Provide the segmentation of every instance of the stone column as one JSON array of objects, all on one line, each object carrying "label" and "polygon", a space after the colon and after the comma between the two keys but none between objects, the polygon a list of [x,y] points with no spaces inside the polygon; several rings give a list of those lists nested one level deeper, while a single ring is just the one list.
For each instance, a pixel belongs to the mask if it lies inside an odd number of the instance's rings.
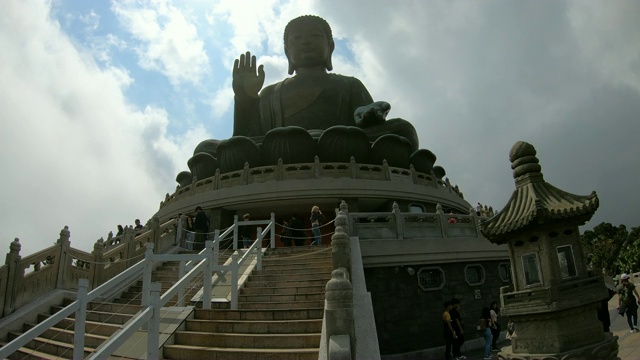
[{"label": "stone column", "polygon": [[64,227],[60,232],[60,236],[56,243],[59,247],[59,252],[56,260],[58,264],[57,269],[58,267],[57,273],[56,288],[60,289],[64,289],[64,283],[65,275],[66,271],[70,265],[71,258],[67,256],[67,252],[70,246],[70,232],[68,226],[64,226]]},{"label": "stone column", "polygon": [[14,309],[15,295],[18,277],[18,273],[19,263],[21,259],[20,253],[21,245],[17,237],[10,245],[10,252],[6,256],[5,264],[8,268],[6,290],[4,303],[3,316],[6,316],[12,313]]}]

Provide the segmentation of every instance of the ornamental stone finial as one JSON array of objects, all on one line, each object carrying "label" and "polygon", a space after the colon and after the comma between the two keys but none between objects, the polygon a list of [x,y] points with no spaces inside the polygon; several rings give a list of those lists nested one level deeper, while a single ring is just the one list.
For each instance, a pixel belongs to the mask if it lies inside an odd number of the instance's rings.
[{"label": "ornamental stone finial", "polygon": [[510,150],[509,158],[512,164],[513,174],[514,179],[516,179],[527,174],[539,174],[541,170],[538,159],[536,156],[537,152],[535,148],[532,144],[522,141],[517,141]]},{"label": "ornamental stone finial", "polygon": [[13,242],[10,245],[10,253],[13,254],[18,255],[21,249],[21,245],[19,242],[19,238],[15,238]]}]

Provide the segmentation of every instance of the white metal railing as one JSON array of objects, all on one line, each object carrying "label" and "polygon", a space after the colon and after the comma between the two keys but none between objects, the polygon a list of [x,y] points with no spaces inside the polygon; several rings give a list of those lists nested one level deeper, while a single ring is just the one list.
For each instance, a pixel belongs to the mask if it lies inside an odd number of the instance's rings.
[{"label": "white metal railing", "polygon": [[[185,289],[195,277],[203,275],[203,290],[202,305],[204,309],[211,309],[212,295],[212,280],[214,271],[220,279],[230,272],[231,276],[231,294],[230,304],[232,309],[238,309],[238,293],[239,271],[243,265],[255,258],[258,271],[262,269],[262,241],[270,233],[270,247],[275,247],[275,216],[272,212],[270,221],[238,222],[236,218],[234,224],[221,234],[219,230],[214,231],[214,241],[206,241],[205,248],[198,254],[153,254],[154,243],[146,243],[146,250],[144,259],[87,294],[89,283],[88,279],[79,279],[78,299],[7,344],[0,348],[0,358],[6,358],[51,327],[75,312],[74,350],[73,359],[84,359],[84,327],[88,303],[109,292],[111,288],[126,281],[132,282],[142,276],[143,280],[142,301],[143,308],[121,329],[103,343],[87,358],[92,359],[106,359],[115,351],[137,330],[147,325],[147,359],[159,358],[159,332],[160,310],[173,296],[178,295],[178,306],[183,306]],[[232,255],[229,265],[218,265],[220,240],[225,238],[233,232],[234,248],[237,248],[237,239],[238,225],[264,224],[268,223],[264,230],[258,227],[256,239],[242,255],[237,251]],[[161,296],[159,283],[151,283],[151,276],[154,262],[180,261],[179,280]]]},{"label": "white metal railing", "polygon": [[[79,279],[78,299],[21,335],[4,346],[0,350],[0,358],[4,359],[45,331],[75,312],[76,314],[76,324],[81,318],[84,325],[84,320],[83,316],[86,315],[86,304],[91,301],[109,291],[111,287],[129,279],[133,281],[141,276],[143,272],[145,264],[143,260],[103,284],[90,292],[86,293],[90,282],[86,279]],[[74,359],[83,358],[84,354],[77,356],[76,352],[84,350],[84,346],[77,346],[84,343],[84,331],[75,331],[74,338]]]}]

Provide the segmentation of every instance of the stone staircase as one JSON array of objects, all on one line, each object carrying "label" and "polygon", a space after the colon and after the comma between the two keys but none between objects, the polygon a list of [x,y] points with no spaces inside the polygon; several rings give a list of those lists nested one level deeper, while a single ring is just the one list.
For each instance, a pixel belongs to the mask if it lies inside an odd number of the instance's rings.
[{"label": "stone staircase", "polygon": [[240,292],[238,310],[231,310],[221,307],[210,310],[196,309],[192,320],[187,318],[184,331],[175,332],[174,344],[164,346],[164,359],[318,359],[324,305],[325,284],[330,280],[332,267],[330,247],[290,248],[269,249],[265,254],[262,271],[256,271],[248,278]]},{"label": "stone staircase", "polygon": [[[142,280],[138,280],[112,302],[92,302],[88,304],[85,325],[85,355],[86,357],[140,310],[142,286]],[[45,332],[9,357],[11,359],[71,359],[73,354],[73,342],[75,322],[73,316],[63,320]],[[152,281],[161,283],[162,292],[166,291],[178,280],[179,262],[165,262],[152,273]],[[42,321],[74,301],[66,298],[61,305],[51,307],[49,314],[38,314],[38,322]],[[192,283],[192,287],[187,291],[185,305],[202,286],[202,278]],[[224,263],[230,254],[230,250],[220,255],[220,264]],[[21,333],[8,333],[9,341],[17,337]],[[177,297],[174,297],[166,306],[171,306],[177,304]],[[35,324],[24,324],[23,331],[29,330]]]}]

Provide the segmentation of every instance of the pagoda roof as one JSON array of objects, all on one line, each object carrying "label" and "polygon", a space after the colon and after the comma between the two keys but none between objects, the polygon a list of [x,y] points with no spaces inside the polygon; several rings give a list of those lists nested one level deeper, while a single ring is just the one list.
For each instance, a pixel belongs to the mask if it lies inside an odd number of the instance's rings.
[{"label": "pagoda roof", "polygon": [[592,217],[599,205],[599,201],[595,191],[588,195],[584,196],[572,194],[559,189],[545,181],[541,171],[535,148],[527,142],[519,141],[511,149],[510,156],[516,188],[508,202],[500,213],[480,224],[481,230],[485,237],[494,243],[500,244],[505,243],[508,235],[534,224],[540,224],[555,221],[566,221],[573,224],[586,222]]}]

